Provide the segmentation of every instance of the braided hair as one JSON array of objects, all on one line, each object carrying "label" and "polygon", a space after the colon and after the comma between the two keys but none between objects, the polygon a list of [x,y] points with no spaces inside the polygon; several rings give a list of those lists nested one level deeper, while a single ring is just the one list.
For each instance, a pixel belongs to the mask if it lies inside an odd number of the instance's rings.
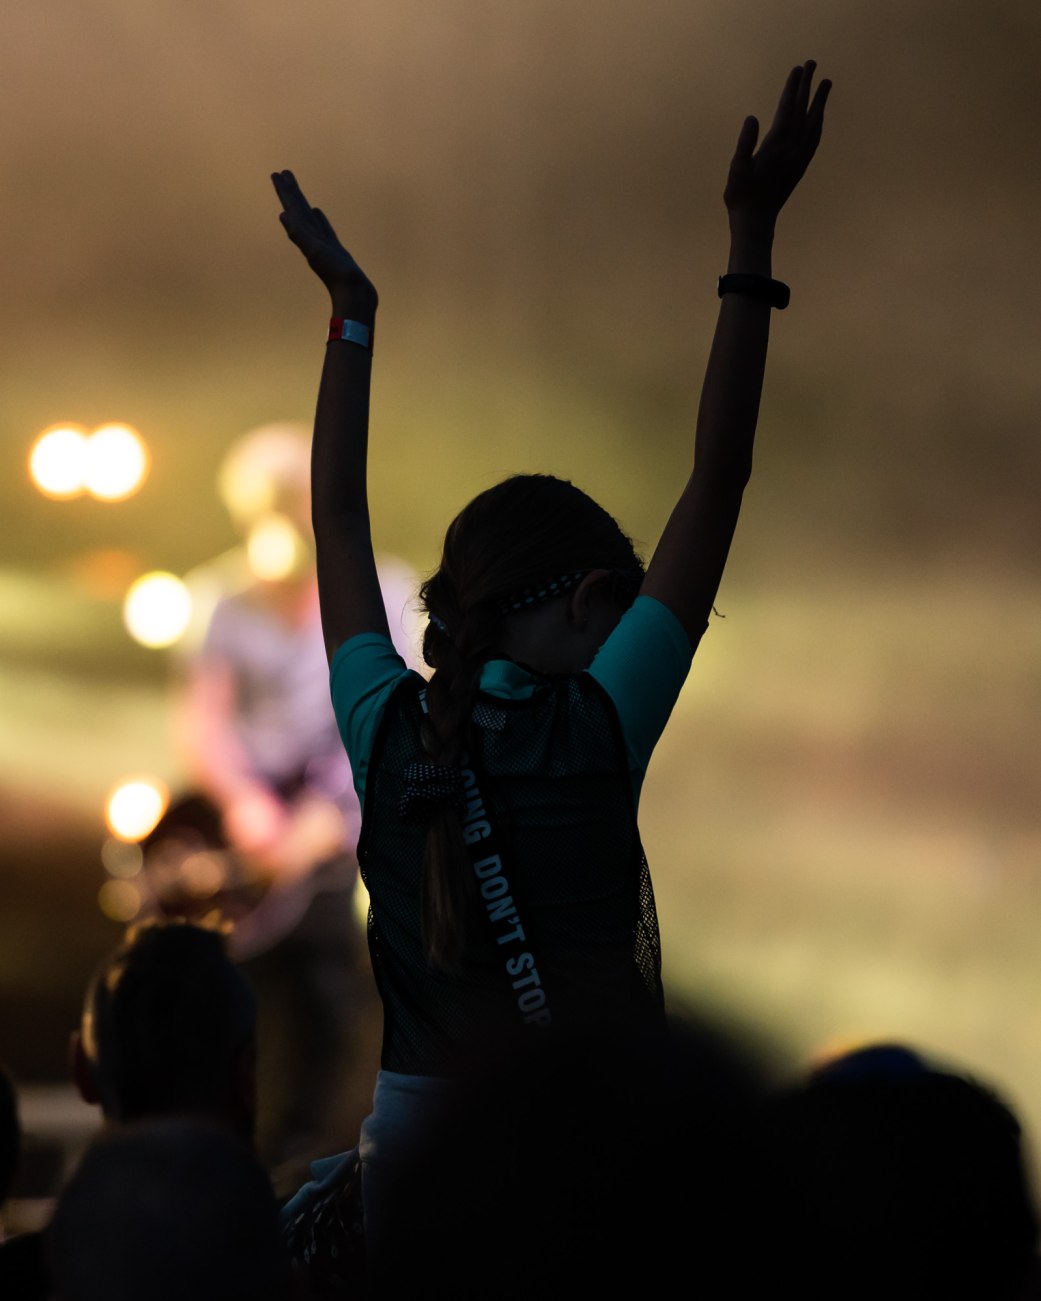
[{"label": "braided hair", "polygon": [[[429,621],[423,640],[424,659],[434,671],[427,688],[427,713],[422,737],[424,748],[434,764],[457,765],[468,748],[470,722],[483,664],[500,654],[505,619],[511,610],[555,597],[595,567],[610,570],[613,594],[621,610],[632,603],[643,577],[644,567],[631,541],[611,515],[570,481],[543,474],[517,474],[476,496],[455,518],[447,531],[440,566],[422,585],[419,598]],[[464,950],[473,895],[459,813],[455,807],[441,806],[433,813],[427,834],[422,875],[424,944],[429,963],[448,970],[457,966]]]}]

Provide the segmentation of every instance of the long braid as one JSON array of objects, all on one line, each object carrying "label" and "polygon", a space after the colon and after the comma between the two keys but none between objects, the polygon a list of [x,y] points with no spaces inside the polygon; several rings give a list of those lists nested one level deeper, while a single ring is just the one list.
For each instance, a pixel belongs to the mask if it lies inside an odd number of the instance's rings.
[{"label": "long braid", "polygon": [[[435,763],[451,766],[458,764],[468,747],[470,721],[482,668],[494,647],[494,635],[500,622],[481,609],[464,614],[438,595],[440,573],[423,586],[421,595],[428,612],[444,609],[453,622],[449,625],[442,614],[436,616],[442,627],[432,620],[424,639],[424,656],[435,670],[426,688],[427,714],[421,737],[426,754]],[[424,850],[421,910],[424,946],[429,963],[443,969],[457,969],[463,953],[475,898],[471,876],[459,866],[467,861],[459,810],[447,804],[437,809],[430,821]]]}]

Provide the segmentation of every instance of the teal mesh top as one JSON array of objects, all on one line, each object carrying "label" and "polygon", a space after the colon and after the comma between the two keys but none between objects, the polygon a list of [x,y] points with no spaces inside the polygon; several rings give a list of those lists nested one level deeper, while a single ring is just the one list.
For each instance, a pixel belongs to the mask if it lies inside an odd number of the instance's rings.
[{"label": "teal mesh top", "polygon": [[432,970],[424,956],[420,919],[421,873],[427,823],[401,814],[407,771],[425,758],[420,739],[425,679],[405,668],[384,637],[361,635],[342,647],[332,666],[332,696],[364,811],[358,863],[370,898],[369,949],[385,1015],[381,1068],[407,1075],[450,1076],[466,1070],[491,1049],[507,1048],[532,1025],[645,1027],[659,1022],[663,1009],[658,928],[650,877],[637,829],[636,808],[642,775],[688,671],[692,652],[682,628],[664,605],[641,597],[616,627],[587,672],[542,677],[502,659],[486,665],[472,717],[469,745],[501,853],[480,874],[480,902],[490,923],[475,936],[458,971]]}]

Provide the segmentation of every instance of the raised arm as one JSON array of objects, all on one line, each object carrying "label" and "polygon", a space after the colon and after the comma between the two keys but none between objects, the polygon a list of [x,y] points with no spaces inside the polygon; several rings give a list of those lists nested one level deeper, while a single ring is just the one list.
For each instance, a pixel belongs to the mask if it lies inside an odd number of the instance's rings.
[{"label": "raised arm", "polygon": [[727,275],[754,278],[724,292],[701,393],[696,426],[693,471],[671,515],[650,563],[641,592],[657,598],[676,614],[694,645],[701,635],[717,593],[739,515],[743,491],[749,479],[768,344],[771,303],[757,291],[771,292],[772,248],[777,215],[803,175],[819,144],[830,81],[821,81],[810,99],[815,64],[811,61],[791,69],[769,131],[756,151],[759,126],[754,116],[744,120],[724,191],[731,238]]},{"label": "raised arm", "polygon": [[312,510],[322,627],[329,661],[343,642],[360,632],[390,633],[372,548],[367,493],[367,448],[373,335],[378,297],[373,285],[341,243],[323,212],[309,205],[291,172],[281,171],[271,176],[283,209],[280,219],[287,233],[329,292],[333,319],[352,323],[327,343],[315,415],[311,479]]}]

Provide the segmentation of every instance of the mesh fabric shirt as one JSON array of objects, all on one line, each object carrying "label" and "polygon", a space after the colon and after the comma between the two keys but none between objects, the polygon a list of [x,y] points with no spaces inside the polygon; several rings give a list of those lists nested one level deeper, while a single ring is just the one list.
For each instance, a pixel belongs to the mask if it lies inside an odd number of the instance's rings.
[{"label": "mesh fabric shirt", "polygon": [[652,886],[637,827],[636,808],[642,772],[688,671],[692,649],[675,617],[655,600],[638,598],[587,672],[542,678],[504,660],[486,666],[472,720],[470,746],[502,864],[483,881],[474,906],[488,917],[457,973],[433,971],[424,959],[420,923],[420,881],[427,826],[423,818],[400,816],[408,767],[426,759],[420,740],[424,679],[394,664],[385,640],[366,633],[340,647],[332,668],[333,701],[364,806],[359,862],[370,897],[369,942],[373,968],[384,1006],[382,1069],[407,1074],[451,1076],[527,1032],[524,1009],[533,1008],[533,1021],[559,1027],[612,1024],[622,1029],[653,1026],[663,1017],[659,938]]}]

